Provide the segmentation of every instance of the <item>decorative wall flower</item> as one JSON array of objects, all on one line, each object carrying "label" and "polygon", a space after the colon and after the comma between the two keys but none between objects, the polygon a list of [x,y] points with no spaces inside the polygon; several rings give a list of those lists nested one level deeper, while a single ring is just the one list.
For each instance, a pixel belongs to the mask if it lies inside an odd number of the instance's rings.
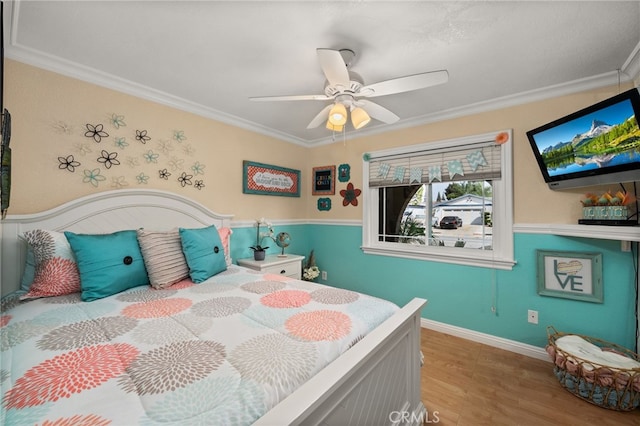
[{"label": "decorative wall flower", "polygon": [[188,144],[186,145],[184,145],[182,149],[185,154],[191,156],[192,156],[195,154],[195,150],[192,145]]},{"label": "decorative wall flower", "polygon": [[96,168],[97,169],[89,170],[85,169],[84,172],[83,183],[90,183],[93,187],[98,187],[99,182],[107,180],[106,179],[106,177],[101,175],[100,169]]},{"label": "decorative wall flower", "polygon": [[75,172],[75,167],[80,167],[81,163],[75,160],[73,155],[69,155],[66,157],[58,157],[59,165],[59,169],[65,169],[71,172]]},{"label": "decorative wall flower", "polygon": [[173,135],[173,139],[180,143],[187,139],[188,138],[184,135],[184,131],[180,130],[174,130]]},{"label": "decorative wall flower", "polygon": [[343,197],[343,206],[347,206],[350,204],[354,206],[358,206],[358,202],[357,197],[360,196],[362,191],[353,187],[355,186],[350,182],[345,190],[341,190],[339,194]]},{"label": "decorative wall flower", "polygon": [[200,163],[201,162],[196,162],[195,164],[191,166],[191,169],[194,173],[194,175],[204,174],[204,170],[206,166]]},{"label": "decorative wall flower", "polygon": [[144,158],[147,163],[157,163],[158,161],[159,154],[154,153],[152,150],[150,150],[143,154],[143,156]]},{"label": "decorative wall flower", "polygon": [[132,168],[137,167],[139,166],[139,162],[138,158],[133,157],[129,156],[130,157],[126,157],[125,163]]},{"label": "decorative wall flower", "polygon": [[68,124],[63,121],[57,121],[52,124],[52,126],[58,133],[70,135],[73,133],[73,126],[72,126]]},{"label": "decorative wall flower", "polygon": [[185,172],[183,172],[178,178],[178,182],[180,183],[182,187],[185,187],[187,185],[192,185],[191,179],[193,178],[193,175],[189,175]]},{"label": "decorative wall flower", "polygon": [[118,154],[119,153],[115,152],[110,153],[105,150],[101,150],[101,156],[97,158],[97,162],[103,163],[106,168],[109,169],[114,165],[120,165],[120,162],[116,158]]},{"label": "decorative wall flower", "polygon": [[112,177],[112,184],[111,186],[117,189],[120,189],[129,185],[124,176],[120,176],[116,177]]},{"label": "decorative wall flower", "polygon": [[74,143],[74,148],[79,154],[84,156],[85,155],[92,152],[92,151],[91,147],[87,144],[83,143],[76,143],[75,145]]},{"label": "decorative wall flower", "polygon": [[171,173],[165,168],[166,169],[159,170],[159,176],[161,179],[168,180],[168,179],[171,175]]},{"label": "decorative wall flower", "polygon": [[100,143],[102,138],[110,136],[107,132],[103,131],[103,125],[101,124],[94,125],[90,124],[86,124],[87,131],[85,132],[84,136],[89,138],[93,138],[96,143]]},{"label": "decorative wall flower", "polygon": [[117,147],[121,149],[123,149],[130,145],[126,142],[126,138],[122,137],[116,137],[114,141],[114,145]]},{"label": "decorative wall flower", "polygon": [[136,130],[136,140],[137,140],[144,144],[150,140],[152,139],[147,135],[147,130]]},{"label": "decorative wall flower", "polygon": [[157,149],[161,152],[165,154],[167,154],[174,149],[172,142],[169,140],[159,140],[157,143]]},{"label": "decorative wall flower", "polygon": [[124,116],[113,113],[111,116],[111,122],[112,126],[119,130],[120,127],[124,127],[127,125],[124,121]]},{"label": "decorative wall flower", "polygon": [[178,170],[182,168],[183,168],[184,160],[176,157],[172,157],[168,162],[169,167],[174,171]]},{"label": "decorative wall flower", "polygon": [[196,180],[194,186],[196,189],[200,190],[205,187],[203,180]]},{"label": "decorative wall flower", "polygon": [[145,175],[144,172],[141,172],[140,174],[136,176],[137,183],[140,184],[148,184],[149,176]]}]

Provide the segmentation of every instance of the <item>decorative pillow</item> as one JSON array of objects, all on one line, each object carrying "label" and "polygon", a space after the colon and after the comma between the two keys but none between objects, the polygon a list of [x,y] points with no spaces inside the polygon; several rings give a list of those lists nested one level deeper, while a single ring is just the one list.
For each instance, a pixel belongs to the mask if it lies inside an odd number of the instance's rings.
[{"label": "decorative pillow", "polygon": [[[57,296],[80,292],[80,277],[73,253],[64,235],[58,232],[37,229],[24,232],[23,236],[33,254],[34,266],[34,274],[27,293],[19,298],[24,299]],[[27,265],[21,286],[28,281],[29,268],[28,263],[30,257],[27,251]]]},{"label": "decorative pillow", "polygon": [[226,265],[229,266],[232,264],[232,260],[230,252],[230,237],[233,232],[230,228],[224,227],[218,229],[218,231],[224,250]]},{"label": "decorative pillow", "polygon": [[195,283],[200,283],[217,274],[227,269],[224,251],[220,236],[216,227],[214,225],[204,228],[191,229],[179,228],[183,251],[189,268],[189,273],[191,280]]},{"label": "decorative pillow", "polygon": [[27,244],[27,250],[24,270],[21,279],[21,284],[20,289],[25,292],[28,292],[35,277],[35,268],[36,264],[34,251],[31,245]]},{"label": "decorative pillow", "polygon": [[64,232],[75,255],[80,275],[81,291],[81,298],[85,301],[91,301],[109,296],[137,286],[149,285],[149,281],[137,238],[136,230],[128,230],[107,234],[77,234],[70,232]]},{"label": "decorative pillow", "polygon": [[140,228],[137,232],[137,237],[151,286],[157,289],[165,288],[188,277],[189,277],[189,268],[183,253],[179,231],[175,230],[166,232],[146,231]]}]

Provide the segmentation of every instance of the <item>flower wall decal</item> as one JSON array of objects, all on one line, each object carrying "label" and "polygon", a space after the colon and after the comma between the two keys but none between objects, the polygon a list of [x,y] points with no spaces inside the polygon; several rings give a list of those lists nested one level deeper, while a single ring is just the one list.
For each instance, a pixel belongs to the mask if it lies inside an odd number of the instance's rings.
[{"label": "flower wall decal", "polygon": [[166,169],[159,170],[159,176],[161,179],[168,180],[168,179],[171,175],[171,173],[165,168]]},{"label": "flower wall decal", "polygon": [[346,189],[340,191],[340,195],[345,198],[343,198],[343,206],[347,206],[350,204],[354,206],[358,206],[358,202],[357,197],[360,196],[362,191],[353,187],[355,186],[350,182],[349,182]]},{"label": "flower wall decal", "polygon": [[[191,144],[184,143],[187,139],[184,130],[159,130],[155,127],[149,129],[160,137],[154,139],[155,147],[151,150],[148,142],[152,140],[148,128],[140,126],[135,130],[135,138],[138,143],[130,144],[132,134],[123,133],[127,125],[124,114],[108,112],[104,116],[105,124],[91,122],[74,126],[69,124],[69,120],[54,120],[50,126],[51,132],[57,134],[56,138],[63,142],[67,141],[67,148],[75,153],[63,152],[57,154],[57,169],[73,173],[82,165],[86,166],[81,175],[82,183],[86,183],[96,188],[109,178],[111,187],[118,188],[129,186],[129,182],[134,182],[139,185],[145,185],[154,182],[171,181],[179,184],[177,188],[194,188],[201,191],[206,187],[204,179],[193,179],[205,175],[206,165],[192,158],[187,161],[184,159],[195,156],[196,148]],[[113,144],[111,148],[96,150],[100,153],[91,160],[93,143],[77,142],[77,133],[100,144],[104,138],[110,138],[108,143]],[[114,175],[113,169],[123,170],[114,166],[121,165],[121,161],[128,166],[128,171],[123,175]],[[111,135],[105,129],[105,125],[110,127],[115,134]],[[89,159],[85,159],[81,162],[76,157],[89,155]],[[96,163],[91,166],[87,165],[87,161]],[[176,143],[181,143],[180,148],[176,149]],[[125,148],[128,154],[123,157]]]},{"label": "flower wall decal", "polygon": [[61,169],[65,169],[71,172],[75,172],[75,167],[80,167],[81,163],[75,160],[73,155],[69,155],[66,157],[58,157],[59,164],[59,168]]},{"label": "flower wall decal", "polygon": [[184,135],[184,131],[180,130],[174,130],[173,135],[173,139],[180,143],[186,140],[188,138]]},{"label": "flower wall decal", "polygon": [[100,173],[100,169],[96,168],[97,169],[89,170],[85,169],[83,173],[84,173],[83,182],[86,183],[90,183],[93,187],[98,187],[99,182],[107,180],[106,179],[106,177],[101,175]]},{"label": "flower wall decal", "polygon": [[101,156],[96,160],[100,163],[103,163],[106,168],[109,169],[114,165],[120,165],[120,162],[116,158],[118,154],[117,152],[112,152],[110,153],[105,150],[101,150]]},{"label": "flower wall decal", "polygon": [[112,126],[119,130],[120,127],[124,127],[127,125],[124,121],[124,116],[113,113],[110,119]]},{"label": "flower wall decal", "polygon": [[189,175],[185,172],[183,172],[178,178],[178,182],[180,183],[182,187],[185,187],[187,185],[192,185],[191,179],[193,178],[193,175]]},{"label": "flower wall decal", "polygon": [[147,130],[136,130],[136,140],[137,140],[144,144],[150,140],[151,140],[151,137],[147,135]]},{"label": "flower wall decal", "polygon": [[101,124],[94,125],[90,124],[85,124],[87,130],[84,135],[89,138],[93,138],[96,143],[100,143],[102,139],[109,136],[108,132],[103,131],[103,125]]},{"label": "flower wall decal", "polygon": [[125,148],[130,145],[126,142],[126,138],[122,137],[116,137],[114,141],[114,145],[118,148],[123,149]]}]

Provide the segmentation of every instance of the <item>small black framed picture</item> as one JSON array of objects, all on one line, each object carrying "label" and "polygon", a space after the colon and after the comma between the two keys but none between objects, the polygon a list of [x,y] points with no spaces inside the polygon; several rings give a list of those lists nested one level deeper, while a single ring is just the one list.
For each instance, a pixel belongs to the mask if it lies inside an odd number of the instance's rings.
[{"label": "small black framed picture", "polygon": [[335,195],[335,174],[336,168],[334,164],[330,166],[314,167],[312,177],[313,175],[313,180],[312,195]]}]

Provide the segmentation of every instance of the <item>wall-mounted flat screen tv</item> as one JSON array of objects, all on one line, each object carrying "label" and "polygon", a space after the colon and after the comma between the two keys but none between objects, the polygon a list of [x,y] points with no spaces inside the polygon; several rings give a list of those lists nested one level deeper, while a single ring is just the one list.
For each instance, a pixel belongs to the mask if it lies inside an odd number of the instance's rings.
[{"label": "wall-mounted flat screen tv", "polygon": [[545,181],[551,189],[560,189],[628,182],[640,181],[640,131],[637,118],[640,117],[640,93],[638,87],[630,90],[527,132],[527,136]]}]

